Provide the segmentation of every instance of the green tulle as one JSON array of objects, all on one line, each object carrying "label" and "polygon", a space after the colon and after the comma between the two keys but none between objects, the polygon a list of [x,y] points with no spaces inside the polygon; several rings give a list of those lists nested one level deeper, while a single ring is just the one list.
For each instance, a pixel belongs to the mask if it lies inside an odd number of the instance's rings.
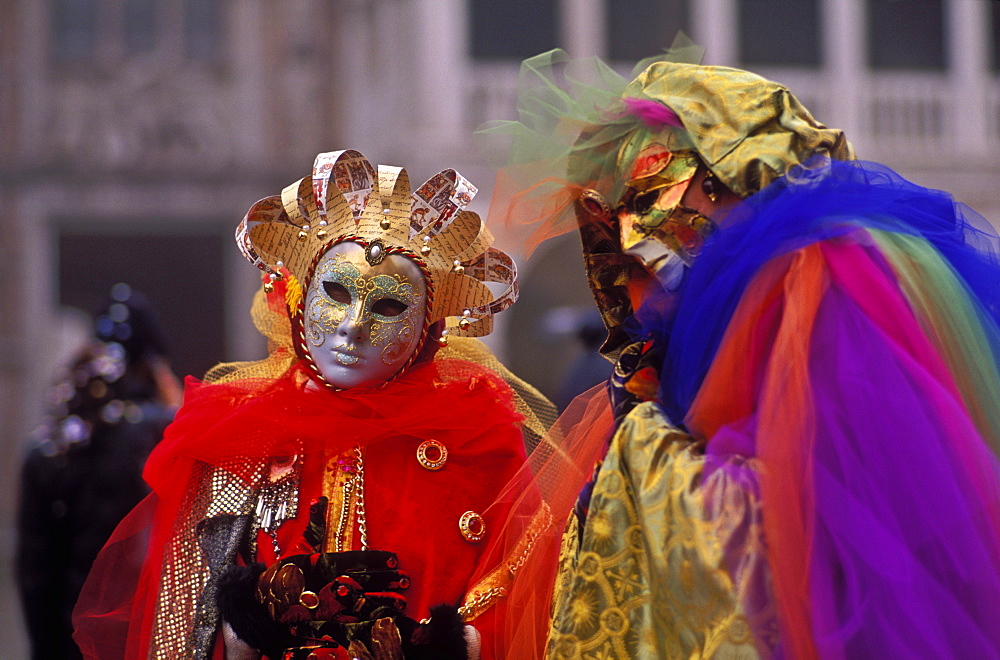
[{"label": "green tulle", "polygon": [[[597,57],[574,59],[557,49],[529,58],[522,63],[518,81],[518,121],[491,121],[477,130],[477,136],[487,157],[501,155],[492,159],[500,171],[490,214],[491,221],[510,227],[527,225],[535,229],[533,238],[528,240],[529,250],[543,240],[576,228],[572,207],[581,188],[593,188],[610,200],[618,199],[617,158],[623,141],[629,134],[648,130],[636,116],[627,113],[622,97],[631,80],[655,62],[699,62],[705,50],[680,33],[669,51],[638,62],[627,80]],[[677,145],[682,145],[686,139],[683,131],[677,130]]]},{"label": "green tulle", "polygon": [[996,455],[1000,456],[1000,373],[996,367],[1000,362],[983,328],[993,327],[993,323],[973,301],[968,291],[952,268],[926,239],[914,235],[876,230],[869,230],[895,272],[901,288],[937,349],[945,360],[975,424]]}]

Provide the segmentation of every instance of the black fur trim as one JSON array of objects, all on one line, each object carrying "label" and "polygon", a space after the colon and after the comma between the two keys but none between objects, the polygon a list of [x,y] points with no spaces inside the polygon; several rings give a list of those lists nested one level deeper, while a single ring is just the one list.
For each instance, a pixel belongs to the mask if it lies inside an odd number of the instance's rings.
[{"label": "black fur trim", "polygon": [[428,660],[434,658],[445,660],[466,660],[468,656],[467,645],[464,633],[465,625],[458,613],[457,606],[443,604],[431,608],[430,622],[419,626],[413,637],[414,646],[410,647],[406,655],[407,660]]},{"label": "black fur trim", "polygon": [[265,567],[261,562],[245,566],[232,565],[226,568],[220,576],[218,582],[217,601],[221,619],[229,624],[237,636],[248,645],[270,657],[280,658],[285,649],[296,644],[287,627],[273,620],[269,615],[265,606],[256,600],[256,589],[259,576],[264,572]]}]

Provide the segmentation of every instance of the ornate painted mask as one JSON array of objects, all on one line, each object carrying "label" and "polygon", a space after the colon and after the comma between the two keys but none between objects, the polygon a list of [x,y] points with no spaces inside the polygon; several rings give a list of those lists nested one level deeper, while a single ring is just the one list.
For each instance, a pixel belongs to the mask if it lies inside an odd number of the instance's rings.
[{"label": "ornate painted mask", "polygon": [[340,388],[377,385],[390,379],[407,364],[417,349],[421,337],[427,310],[426,282],[423,274],[414,261],[400,254],[385,254],[380,242],[374,242],[366,248],[352,241],[333,245],[320,259],[307,289],[303,319],[306,347],[318,370],[331,385]]},{"label": "ornate painted mask", "polygon": [[[706,216],[683,204],[682,200],[697,172],[701,161],[693,151],[670,151],[654,139],[641,145],[626,145],[622,159],[625,163],[631,158],[633,163],[626,180],[616,211],[623,252],[636,257],[669,289],[675,288],[684,265],[690,266],[700,251],[705,239],[715,228],[714,223]],[[629,151],[635,154],[633,160]]]}]

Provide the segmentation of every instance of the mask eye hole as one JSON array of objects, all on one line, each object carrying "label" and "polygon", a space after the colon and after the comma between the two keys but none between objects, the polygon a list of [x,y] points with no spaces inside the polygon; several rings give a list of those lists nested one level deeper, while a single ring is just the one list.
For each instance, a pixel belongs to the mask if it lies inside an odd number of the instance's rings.
[{"label": "mask eye hole", "polygon": [[338,303],[345,304],[350,304],[352,299],[350,292],[342,285],[336,282],[330,281],[324,281],[323,286],[326,293],[331,299]]},{"label": "mask eye hole", "polygon": [[659,191],[650,191],[636,196],[633,201],[633,208],[635,213],[642,215],[648,212],[653,207],[659,196]]},{"label": "mask eye hole", "polygon": [[408,308],[407,304],[391,298],[383,298],[372,304],[372,312],[383,316],[390,317],[398,316],[405,312]]}]

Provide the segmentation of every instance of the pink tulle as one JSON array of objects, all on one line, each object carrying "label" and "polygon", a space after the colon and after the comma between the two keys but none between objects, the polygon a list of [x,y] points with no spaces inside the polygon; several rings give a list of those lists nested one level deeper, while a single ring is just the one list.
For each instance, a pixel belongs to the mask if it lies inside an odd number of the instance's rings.
[{"label": "pink tulle", "polygon": [[667,126],[671,126],[684,129],[684,126],[677,114],[671,109],[659,102],[627,96],[624,101],[630,113],[638,117],[649,128],[661,128]]}]

